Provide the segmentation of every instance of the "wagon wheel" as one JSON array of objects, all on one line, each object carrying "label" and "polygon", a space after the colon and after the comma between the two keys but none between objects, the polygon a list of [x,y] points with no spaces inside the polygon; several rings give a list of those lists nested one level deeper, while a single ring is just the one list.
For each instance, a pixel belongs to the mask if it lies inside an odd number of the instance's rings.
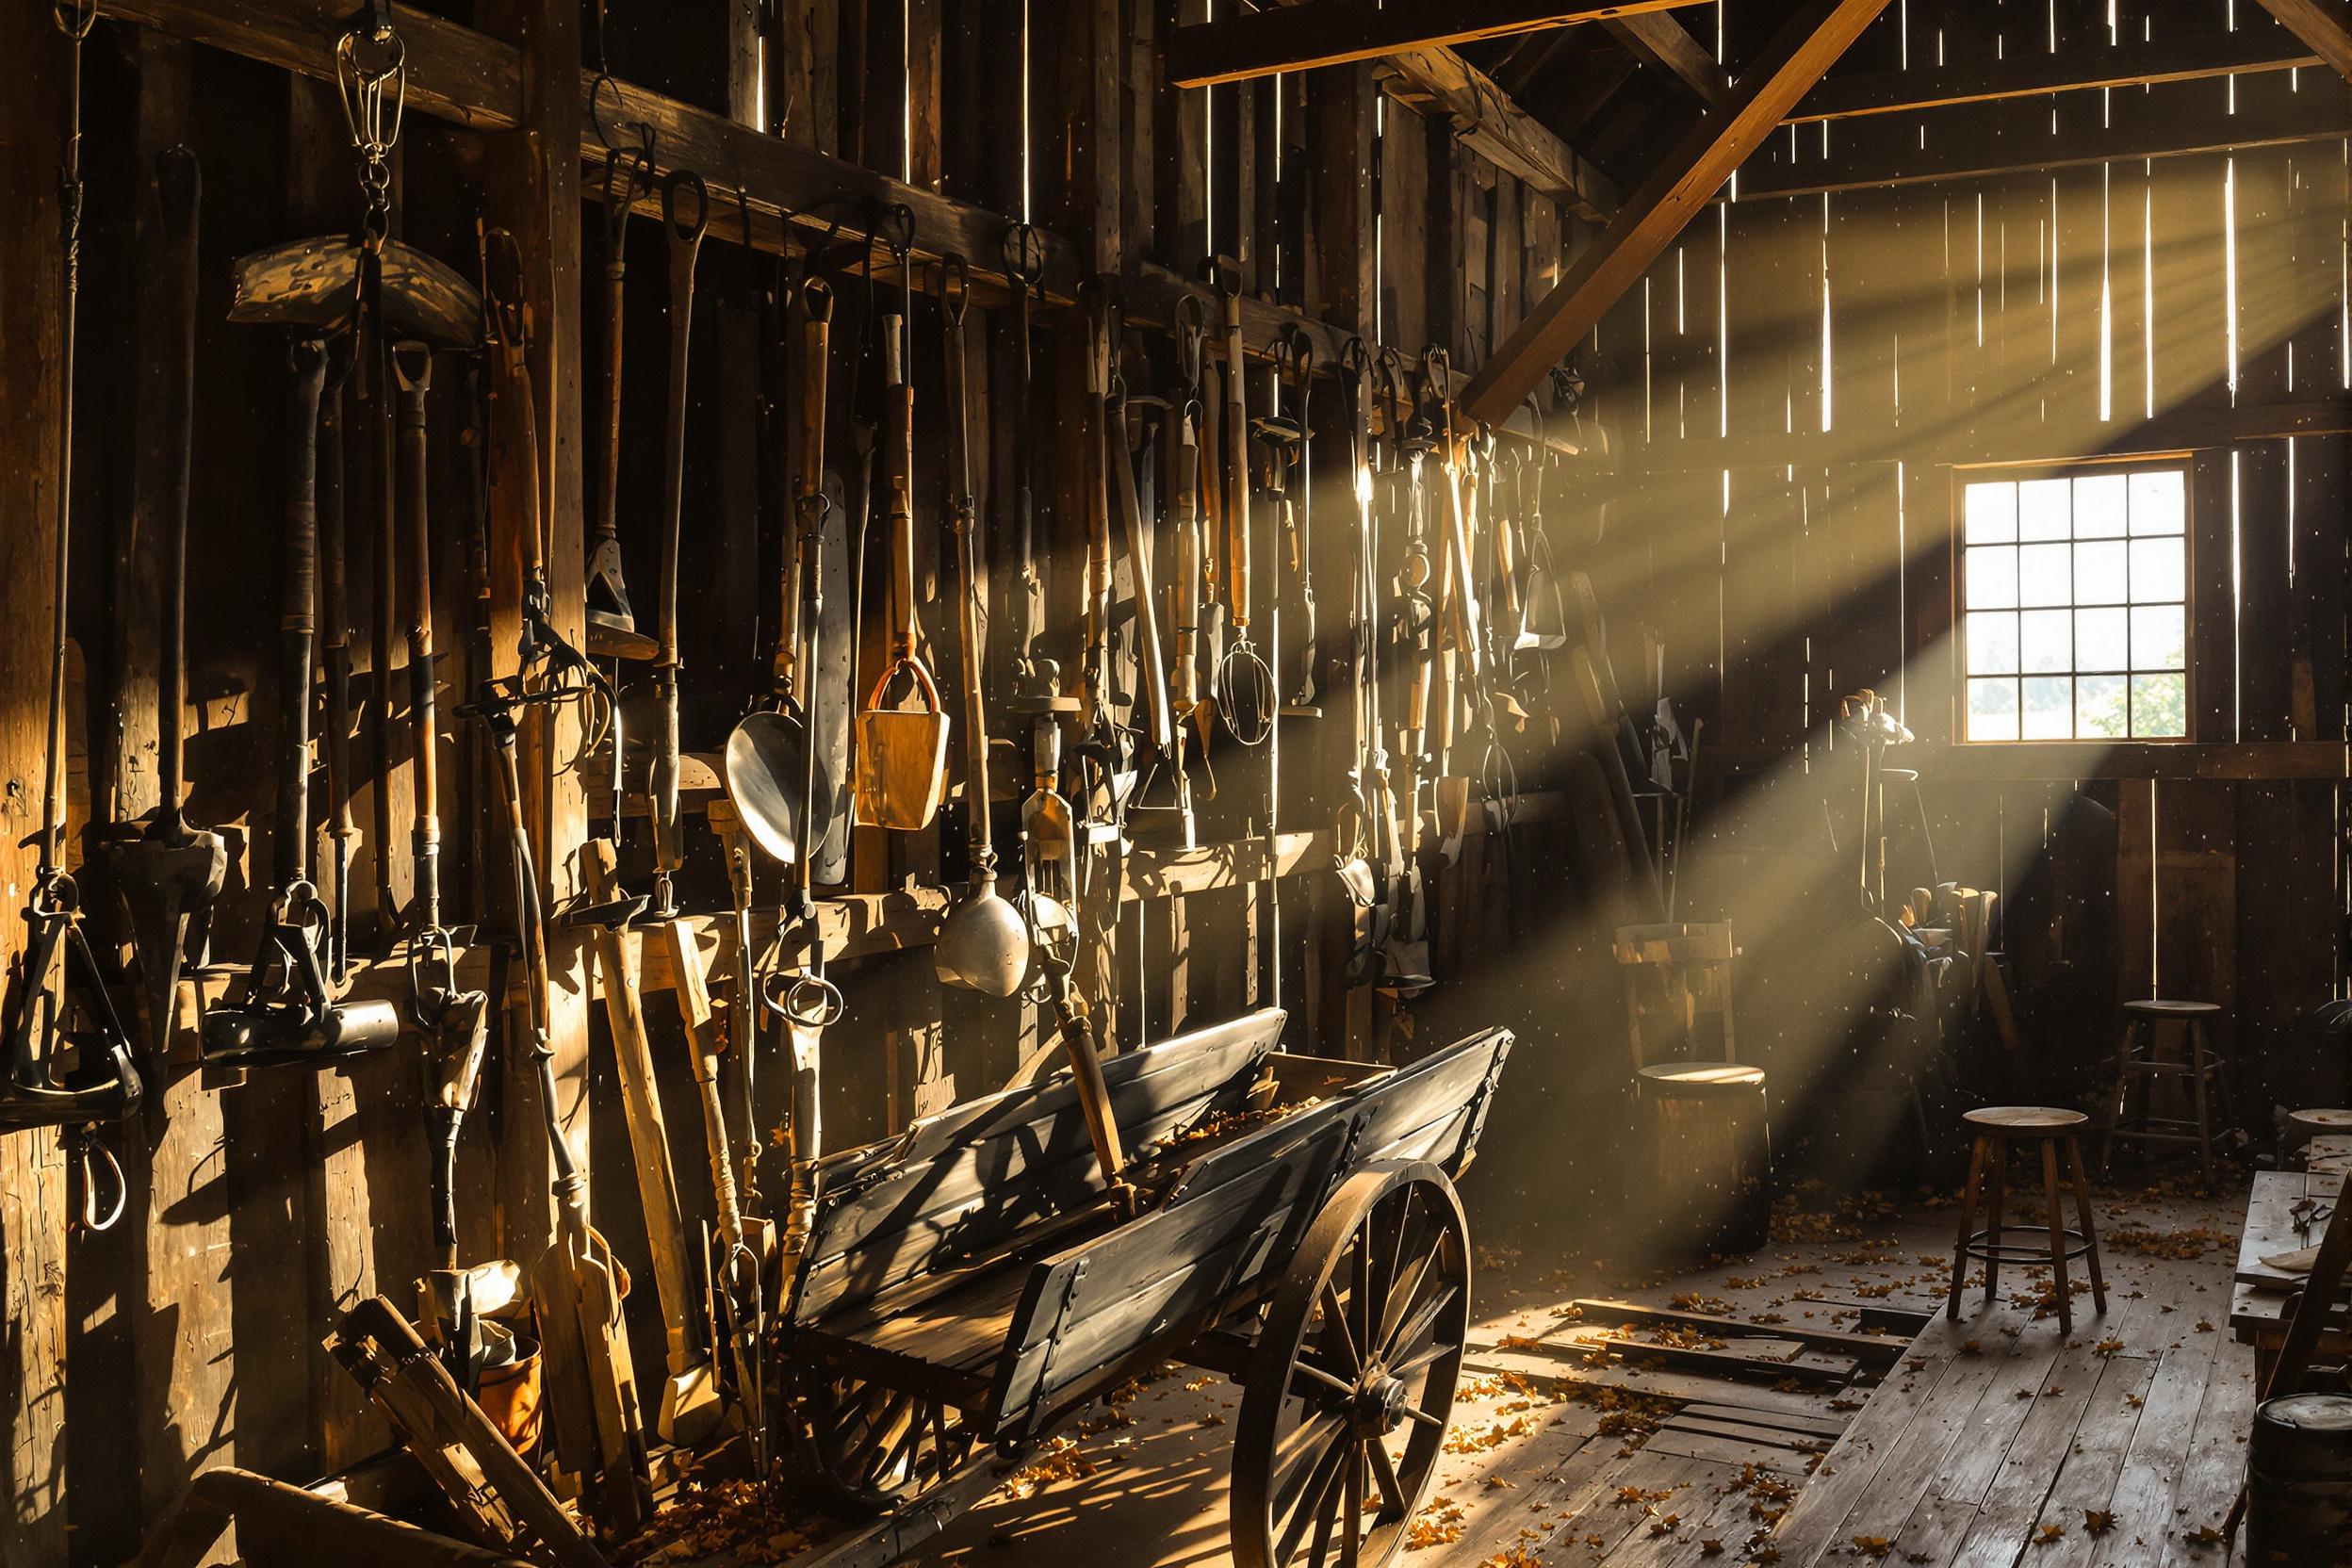
[{"label": "wagon wheel", "polygon": [[1434,1474],[1458,1380],[1468,1318],[1469,1266],[1465,1221],[1450,1181],[1432,1164],[1415,1163],[1368,1169],[1352,1176],[1318,1215],[1271,1302],[1250,1363],[1235,1441],[1230,1529],[1237,1568],[1373,1568],[1393,1559]]},{"label": "wagon wheel", "polygon": [[959,1463],[970,1446],[970,1431],[938,1400],[819,1364],[796,1363],[784,1418],[795,1468],[827,1508],[849,1518],[868,1517],[938,1482]]}]

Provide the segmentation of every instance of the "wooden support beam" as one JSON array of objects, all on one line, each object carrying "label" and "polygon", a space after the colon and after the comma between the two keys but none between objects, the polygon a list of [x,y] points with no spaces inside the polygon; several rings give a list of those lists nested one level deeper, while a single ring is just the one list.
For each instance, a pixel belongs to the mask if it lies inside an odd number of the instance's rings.
[{"label": "wooden support beam", "polygon": [[1705,114],[1599,237],[1480,368],[1463,396],[1472,418],[1500,422],[1580,340],[1624,292],[1633,285],[1728,177],[1883,8],[1887,0],[1807,0],[1745,73],[1733,91]]},{"label": "wooden support beam", "polygon": [[2261,4],[2285,27],[2324,58],[2328,67],[2346,79],[2352,81],[2352,9],[2342,0],[2261,0]]},{"label": "wooden support beam", "polygon": [[1399,52],[1381,61],[1390,95],[1427,113],[1443,113],[1450,122],[1457,139],[1504,171],[1592,220],[1605,221],[1615,214],[1618,204],[1616,188],[1609,177],[1521,107],[1494,83],[1450,48],[1435,47]]},{"label": "wooden support beam", "polygon": [[[201,0],[104,0],[98,8],[107,17],[155,28],[286,70],[334,81],[334,49],[354,15],[351,0],[264,0],[230,7]],[[513,130],[521,124],[523,94],[520,51],[490,35],[407,6],[393,5],[393,22],[406,50],[407,108],[484,131]]]},{"label": "wooden support beam", "polygon": [[1906,114],[1962,105],[2073,90],[2163,83],[2320,65],[2320,56],[2270,27],[2246,27],[2235,31],[2064,50],[2054,54],[2025,53],[2001,61],[1969,61],[1944,67],[1827,76],[1805,94],[1786,122],[1796,123],[1888,114]]},{"label": "wooden support beam", "polygon": [[1775,139],[1767,154],[1740,169],[1737,192],[1742,201],[1915,184],[1976,180],[2015,172],[2184,156],[2254,147],[2339,139],[2352,124],[2352,84],[2316,74],[2299,82],[2297,90],[2241,95],[2237,113],[2223,115],[2181,96],[2191,89],[2159,85],[2147,91],[2115,95],[2104,123],[2054,130],[2043,106],[2021,98],[1938,111],[1927,125],[1892,120],[1854,127],[1826,159],[1803,137]]},{"label": "wooden support beam", "polygon": [[1312,0],[1287,8],[1267,8],[1173,30],[1168,39],[1169,81],[1177,87],[1195,88],[1250,79],[1278,73],[1371,58],[1407,50],[1455,44],[1674,8],[1702,0],[1622,0],[1616,4],[1564,4],[1558,0],[1456,0],[1445,6],[1382,5],[1380,0]]},{"label": "wooden support beam", "polygon": [[[1001,243],[1013,220],[996,212],[859,168],[632,84],[607,83],[596,106],[608,124],[632,126],[641,121],[653,127],[657,174],[688,168],[702,174],[711,189],[714,239],[738,237],[736,192],[743,191],[754,213],[754,243],[759,250],[781,250],[787,215],[803,242],[822,234],[838,212],[854,237],[862,208],[872,204],[906,204],[914,216],[918,286],[927,287],[939,256],[960,253],[972,267],[978,303],[1009,297],[1002,286]],[[1073,300],[1081,268],[1076,251],[1061,234],[1047,233],[1045,288],[1050,299]],[[588,114],[595,77],[584,72],[579,85],[580,122],[579,156],[600,171],[606,154]],[[637,211],[658,218],[661,206],[659,191],[637,202]],[[600,195],[600,182],[589,181],[590,194]]]},{"label": "wooden support beam", "polygon": [[1712,105],[1719,101],[1725,87],[1724,74],[1714,58],[1673,14],[1652,12],[1608,19],[1603,25],[1641,62],[1671,76],[1705,104]]},{"label": "wooden support beam", "polygon": [[[855,215],[869,204],[906,204],[915,215],[918,260],[928,262],[954,251],[971,262],[982,303],[995,297],[1000,243],[1011,219],[833,158],[815,150],[634,85],[609,81],[592,106],[595,74],[580,72],[576,126],[564,139],[577,141],[579,159],[600,174],[606,152],[596,117],[616,139],[642,121],[655,132],[658,174],[683,167],[701,172],[710,187],[714,214],[733,219],[736,191],[744,190],[755,215],[755,243],[763,250],[782,248],[782,216],[789,213],[802,237],[823,233],[835,209]],[[407,50],[409,108],[485,132],[520,127],[524,111],[522,50],[495,37],[406,7],[395,6],[395,21]],[[105,15],[181,36],[295,73],[333,82],[335,47],[351,14],[346,0],[251,0],[230,11],[202,0],[101,0]],[[1052,300],[1071,300],[1080,270],[1074,249],[1059,235],[1046,236],[1046,290]],[[639,203],[641,212],[659,216],[659,191]],[[734,224],[719,221],[713,236],[730,238]]]},{"label": "wooden support beam", "polygon": [[2018,426],[1987,426],[1972,411],[1964,411],[1949,424],[1839,421],[1834,433],[1803,431],[1724,437],[1703,435],[1633,446],[1625,455],[1625,469],[1632,474],[1708,473],[1745,468],[1825,468],[1903,461],[1916,467],[1933,466],[2044,465],[2152,456],[2264,441],[2352,434],[2352,402],[2340,398],[2291,402],[2180,406],[2148,418],[2076,425],[2034,422]]}]

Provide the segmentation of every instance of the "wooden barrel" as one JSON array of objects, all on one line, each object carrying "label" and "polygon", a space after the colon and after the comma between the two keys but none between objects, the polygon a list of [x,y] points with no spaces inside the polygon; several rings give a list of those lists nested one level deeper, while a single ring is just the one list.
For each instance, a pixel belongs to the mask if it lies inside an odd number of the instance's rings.
[{"label": "wooden barrel", "polygon": [[1766,1075],[1759,1068],[1726,1062],[1686,1061],[1657,1064],[1641,1069],[1636,1082],[1652,1149],[1650,1195],[1634,1194],[1634,1201],[1654,1203],[1673,1250],[1697,1254],[1755,1252],[1768,1243],[1772,1199]]},{"label": "wooden barrel", "polygon": [[2266,1400],[2257,1408],[2248,1452],[2247,1565],[2293,1564],[2302,1568],[2352,1565],[2352,1396],[2307,1392]]},{"label": "wooden barrel", "polygon": [[2306,1108],[2288,1111],[2285,1119],[2282,1152],[2291,1165],[2299,1163],[2296,1158],[2313,1137],[2352,1135],[2352,1110],[2338,1108]]}]

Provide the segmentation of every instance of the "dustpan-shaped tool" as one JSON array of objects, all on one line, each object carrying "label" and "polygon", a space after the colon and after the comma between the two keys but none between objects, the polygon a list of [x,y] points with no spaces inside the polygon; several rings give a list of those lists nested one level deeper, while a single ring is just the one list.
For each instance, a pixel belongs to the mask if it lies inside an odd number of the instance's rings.
[{"label": "dustpan-shaped tool", "polygon": [[[861,825],[901,831],[918,831],[929,826],[942,801],[950,723],[932,678],[920,660],[909,654],[897,659],[877,681],[857,719],[858,748],[853,789],[858,820]],[[891,706],[890,688],[903,674],[913,707]]]},{"label": "dustpan-shaped tool", "polygon": [[1568,639],[1566,611],[1560,580],[1553,564],[1547,538],[1539,524],[1532,529],[1526,541],[1527,567],[1521,596],[1521,619],[1514,640],[1515,650],[1554,651],[1565,645]]}]

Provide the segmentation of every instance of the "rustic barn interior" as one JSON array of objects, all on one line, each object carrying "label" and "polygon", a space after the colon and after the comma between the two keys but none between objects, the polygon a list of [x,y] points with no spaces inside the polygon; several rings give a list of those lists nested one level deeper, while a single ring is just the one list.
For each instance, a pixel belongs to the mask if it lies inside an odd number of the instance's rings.
[{"label": "rustic barn interior", "polygon": [[2345,525],[2352,411],[2352,0],[15,0],[0,9],[0,1566],[879,1567],[891,1561],[1183,1568],[2352,1563],[2352,1229]]}]

